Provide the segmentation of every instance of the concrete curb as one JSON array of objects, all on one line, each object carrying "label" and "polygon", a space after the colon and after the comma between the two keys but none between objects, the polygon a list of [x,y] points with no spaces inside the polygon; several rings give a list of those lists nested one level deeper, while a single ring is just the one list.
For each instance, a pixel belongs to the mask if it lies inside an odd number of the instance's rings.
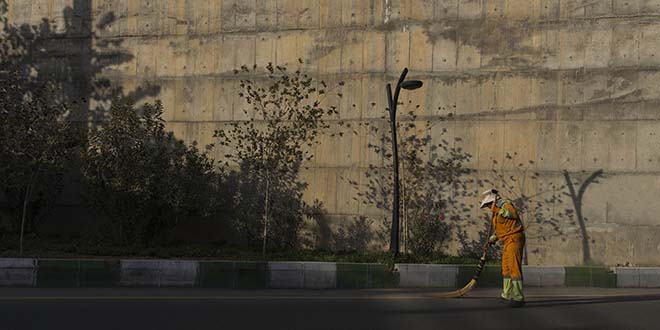
[{"label": "concrete curb", "polygon": [[616,286],[622,288],[660,288],[660,268],[654,267],[615,267],[616,279]]},{"label": "concrete curb", "polygon": [[337,279],[337,288],[346,289],[377,288],[390,288],[398,286],[398,274],[389,270],[387,266],[382,264],[368,263],[337,263],[337,271],[336,275]]},{"label": "concrete curb", "polygon": [[267,280],[267,262],[240,261],[199,261],[199,274],[197,280],[197,287],[218,288],[245,289],[253,289],[266,288]]},{"label": "concrete curb", "polygon": [[394,270],[399,273],[399,286],[404,288],[419,287],[432,287],[455,288],[457,284],[459,269],[456,265],[443,265],[421,264],[395,264]]},{"label": "concrete curb", "polygon": [[[447,288],[454,288],[459,287],[467,283],[473,277],[476,267],[473,265],[435,265],[413,264],[395,264],[395,271],[399,271],[399,286],[403,287],[432,288],[430,287]],[[566,280],[565,271],[564,267],[523,266],[523,276],[526,286],[539,287],[550,287],[565,286]],[[497,287],[501,285],[501,267],[493,265],[487,265],[484,269],[480,277],[478,285],[482,287]]]},{"label": "concrete curb", "polygon": [[0,286],[31,287],[36,286],[36,259],[19,258],[15,259],[11,258],[0,258]]},{"label": "concrete curb", "polygon": [[[236,261],[155,260],[151,259],[99,260],[0,258],[0,286],[21,287],[141,287],[196,287],[246,289],[272,288],[277,289],[318,289],[407,288],[457,288],[467,283],[473,276],[476,265],[395,264],[392,271],[384,264],[282,261],[272,262]],[[619,267],[612,269],[602,267],[559,266],[523,266],[524,286],[535,287],[585,287],[660,288],[660,267]],[[499,265],[486,265],[478,283],[478,287],[500,287],[502,282]]]},{"label": "concrete curb", "polygon": [[534,287],[560,287],[565,285],[566,281],[566,273],[564,267],[543,266],[523,266],[523,275],[524,285]]},{"label": "concrete curb", "polygon": [[120,260],[120,286],[195,286],[199,269],[199,264],[197,261],[175,260]]},{"label": "concrete curb", "polygon": [[286,288],[325,289],[336,288],[336,272],[337,268],[336,263],[320,262],[268,262],[268,269],[269,276],[268,281],[268,287],[282,289]]}]

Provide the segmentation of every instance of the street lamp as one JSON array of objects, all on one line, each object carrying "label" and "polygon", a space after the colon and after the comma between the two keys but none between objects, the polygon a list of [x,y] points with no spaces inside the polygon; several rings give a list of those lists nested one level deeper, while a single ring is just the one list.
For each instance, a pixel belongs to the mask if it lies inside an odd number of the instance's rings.
[{"label": "street lamp", "polygon": [[397,255],[399,254],[399,208],[400,202],[399,179],[398,149],[397,144],[396,121],[396,112],[399,94],[401,88],[409,90],[413,90],[421,87],[424,84],[418,80],[404,80],[408,72],[408,68],[404,68],[397,83],[394,95],[392,98],[392,92],[391,85],[388,83],[386,87],[388,100],[388,109],[390,116],[390,120],[392,136],[393,166],[394,175],[393,176],[394,185],[392,217],[391,239],[390,244],[390,251]]}]

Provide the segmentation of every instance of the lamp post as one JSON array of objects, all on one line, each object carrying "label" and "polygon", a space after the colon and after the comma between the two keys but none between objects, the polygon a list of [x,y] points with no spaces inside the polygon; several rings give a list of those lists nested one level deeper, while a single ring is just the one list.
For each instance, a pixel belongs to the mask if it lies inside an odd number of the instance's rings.
[{"label": "lamp post", "polygon": [[390,119],[392,139],[393,169],[393,180],[394,188],[393,197],[392,220],[390,251],[397,255],[399,254],[399,207],[400,203],[399,172],[397,138],[396,125],[396,112],[399,94],[401,89],[413,90],[421,87],[423,83],[418,80],[404,80],[409,70],[405,67],[400,76],[395,89],[394,96],[392,96],[392,89],[390,84],[388,83],[386,87],[388,100],[388,110],[390,115]]}]

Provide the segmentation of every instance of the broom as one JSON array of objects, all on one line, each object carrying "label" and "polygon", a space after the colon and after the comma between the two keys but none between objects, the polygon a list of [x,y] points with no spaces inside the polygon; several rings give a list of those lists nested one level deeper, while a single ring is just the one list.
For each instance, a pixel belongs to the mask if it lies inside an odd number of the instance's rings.
[{"label": "broom", "polygon": [[492,225],[492,221],[491,221],[486,242],[484,246],[482,255],[477,266],[477,270],[471,280],[461,289],[445,293],[433,294],[434,297],[443,298],[457,298],[461,297],[470,291],[476,284],[483,270],[486,260],[487,252],[491,244],[489,240],[491,235]]}]

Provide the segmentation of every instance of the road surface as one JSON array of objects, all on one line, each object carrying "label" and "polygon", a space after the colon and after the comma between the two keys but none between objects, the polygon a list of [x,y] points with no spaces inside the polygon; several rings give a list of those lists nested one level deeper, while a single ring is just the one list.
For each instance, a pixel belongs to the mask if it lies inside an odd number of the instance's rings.
[{"label": "road surface", "polygon": [[37,329],[184,329],[382,329],[535,329],[660,329],[660,289],[526,289],[527,305],[520,309],[512,309],[498,302],[496,289],[475,289],[468,296],[458,299],[435,299],[431,290],[241,290],[115,288],[111,289],[27,289],[5,288],[0,290],[0,330]]}]

